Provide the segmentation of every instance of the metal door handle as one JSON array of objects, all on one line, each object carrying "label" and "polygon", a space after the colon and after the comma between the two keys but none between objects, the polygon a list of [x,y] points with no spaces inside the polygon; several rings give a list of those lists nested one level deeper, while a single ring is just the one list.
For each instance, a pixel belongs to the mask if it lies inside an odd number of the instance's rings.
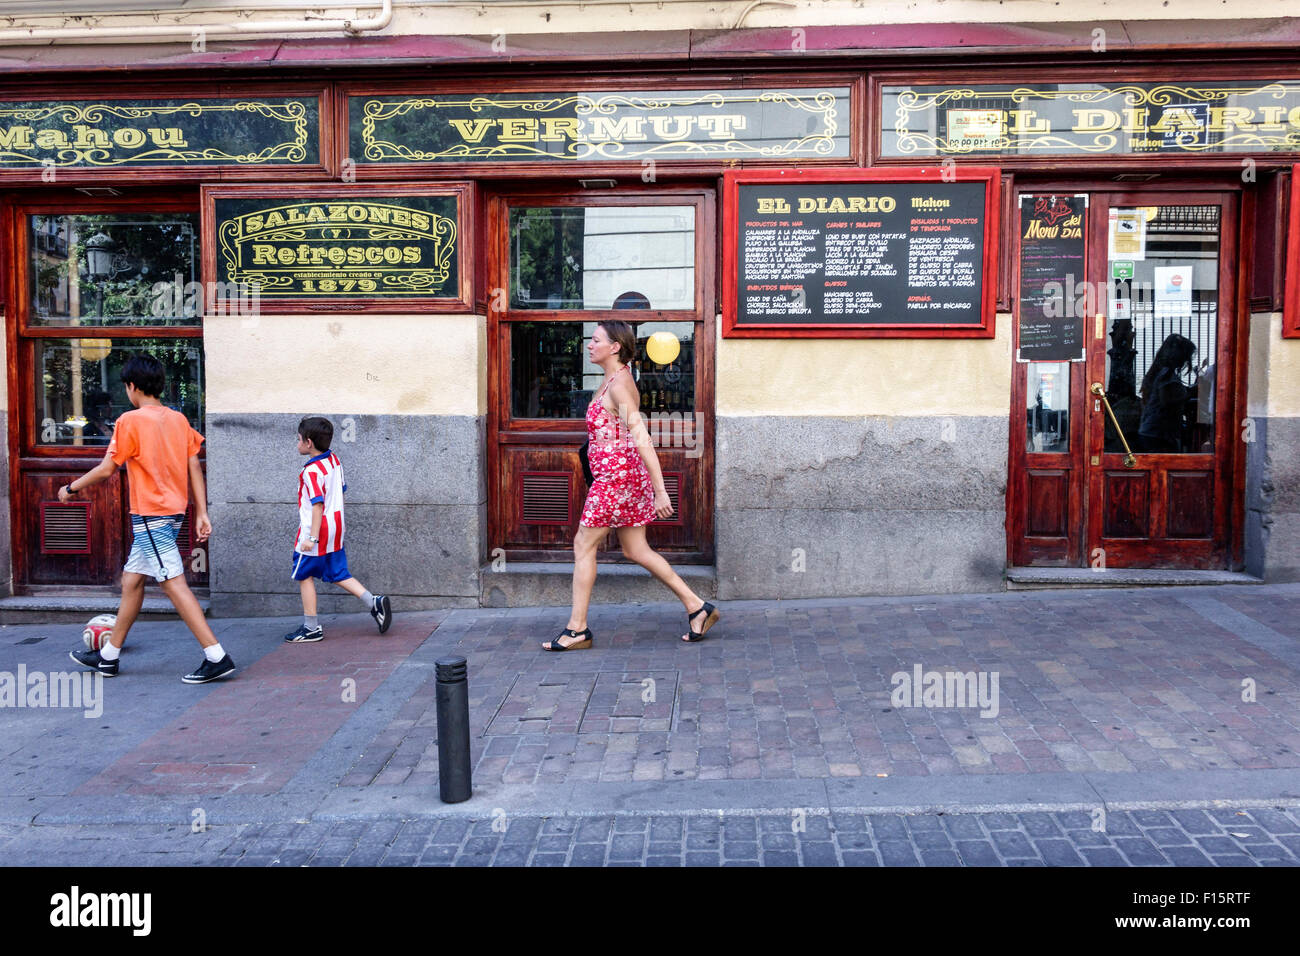
[{"label": "metal door handle", "polygon": [[1106,395],[1103,386],[1099,383],[1092,383],[1090,392],[1100,397],[1124,446],[1126,454],[1123,463],[1126,468],[1133,468],[1136,464],[1136,459],[1124,435]]}]

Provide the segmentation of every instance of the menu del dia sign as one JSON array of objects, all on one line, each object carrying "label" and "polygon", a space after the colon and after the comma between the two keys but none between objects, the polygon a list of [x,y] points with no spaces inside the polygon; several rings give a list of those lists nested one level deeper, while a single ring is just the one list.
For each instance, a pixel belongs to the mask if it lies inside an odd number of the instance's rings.
[{"label": "menu del dia sign", "polygon": [[214,198],[217,281],[254,286],[265,304],[288,299],[307,300],[459,298],[457,195],[361,195],[357,196],[282,198],[231,196]]},{"label": "menu del dia sign", "polygon": [[724,245],[724,336],[764,337],[993,337],[997,263],[992,251],[997,232],[999,169],[950,166],[939,168],[830,170],[744,170],[727,173],[724,181],[727,239]]}]

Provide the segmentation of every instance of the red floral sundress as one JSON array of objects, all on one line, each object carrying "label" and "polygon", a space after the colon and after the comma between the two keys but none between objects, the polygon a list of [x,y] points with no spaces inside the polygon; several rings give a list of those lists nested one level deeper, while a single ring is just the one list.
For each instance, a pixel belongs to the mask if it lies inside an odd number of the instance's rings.
[{"label": "red floral sundress", "polygon": [[618,416],[605,409],[602,400],[612,378],[611,374],[588,407],[586,417],[589,445],[588,454],[594,481],[588,493],[580,523],[584,527],[609,528],[646,525],[655,519],[653,484],[630,433]]}]

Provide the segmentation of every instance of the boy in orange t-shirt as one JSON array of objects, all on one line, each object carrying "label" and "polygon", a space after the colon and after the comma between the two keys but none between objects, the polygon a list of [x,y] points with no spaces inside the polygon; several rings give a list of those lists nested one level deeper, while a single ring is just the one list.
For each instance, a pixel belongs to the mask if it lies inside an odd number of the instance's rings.
[{"label": "boy in orange t-shirt", "polygon": [[215,637],[185,579],[177,535],[183,521],[187,498],[187,481],[193,493],[195,530],[199,542],[207,541],[212,527],[207,511],[205,485],[197,454],[204,439],[180,412],[164,407],[158,399],[166,382],[162,364],[150,355],[135,355],[127,361],[120,376],[134,409],[118,418],[105,458],[97,467],[59,489],[60,502],[112,476],[120,465],[126,464],[133,535],[133,544],[122,574],[122,598],[110,642],[99,650],[76,650],[69,653],[74,660],[107,676],[117,676],[120,650],[142,606],[146,579],[153,576],[204,649],[205,659],[198,669],[182,678],[185,683],[204,683],[233,674],[236,666]]}]

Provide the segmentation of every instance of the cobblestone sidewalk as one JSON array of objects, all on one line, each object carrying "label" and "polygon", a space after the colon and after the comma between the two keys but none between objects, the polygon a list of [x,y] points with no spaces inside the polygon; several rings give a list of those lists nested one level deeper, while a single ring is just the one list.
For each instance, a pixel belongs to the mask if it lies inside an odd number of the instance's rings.
[{"label": "cobblestone sidewalk", "polygon": [[1211,866],[1300,866],[1300,812],[1256,807],[1249,810],[1115,811],[1100,818],[1083,812],[894,815],[860,814],[806,815],[799,813],[695,815],[623,815],[362,822],[258,824],[214,827],[197,835],[185,827],[12,827],[0,829],[0,850],[9,865],[62,863],[71,856],[74,865],[399,866]]}]

